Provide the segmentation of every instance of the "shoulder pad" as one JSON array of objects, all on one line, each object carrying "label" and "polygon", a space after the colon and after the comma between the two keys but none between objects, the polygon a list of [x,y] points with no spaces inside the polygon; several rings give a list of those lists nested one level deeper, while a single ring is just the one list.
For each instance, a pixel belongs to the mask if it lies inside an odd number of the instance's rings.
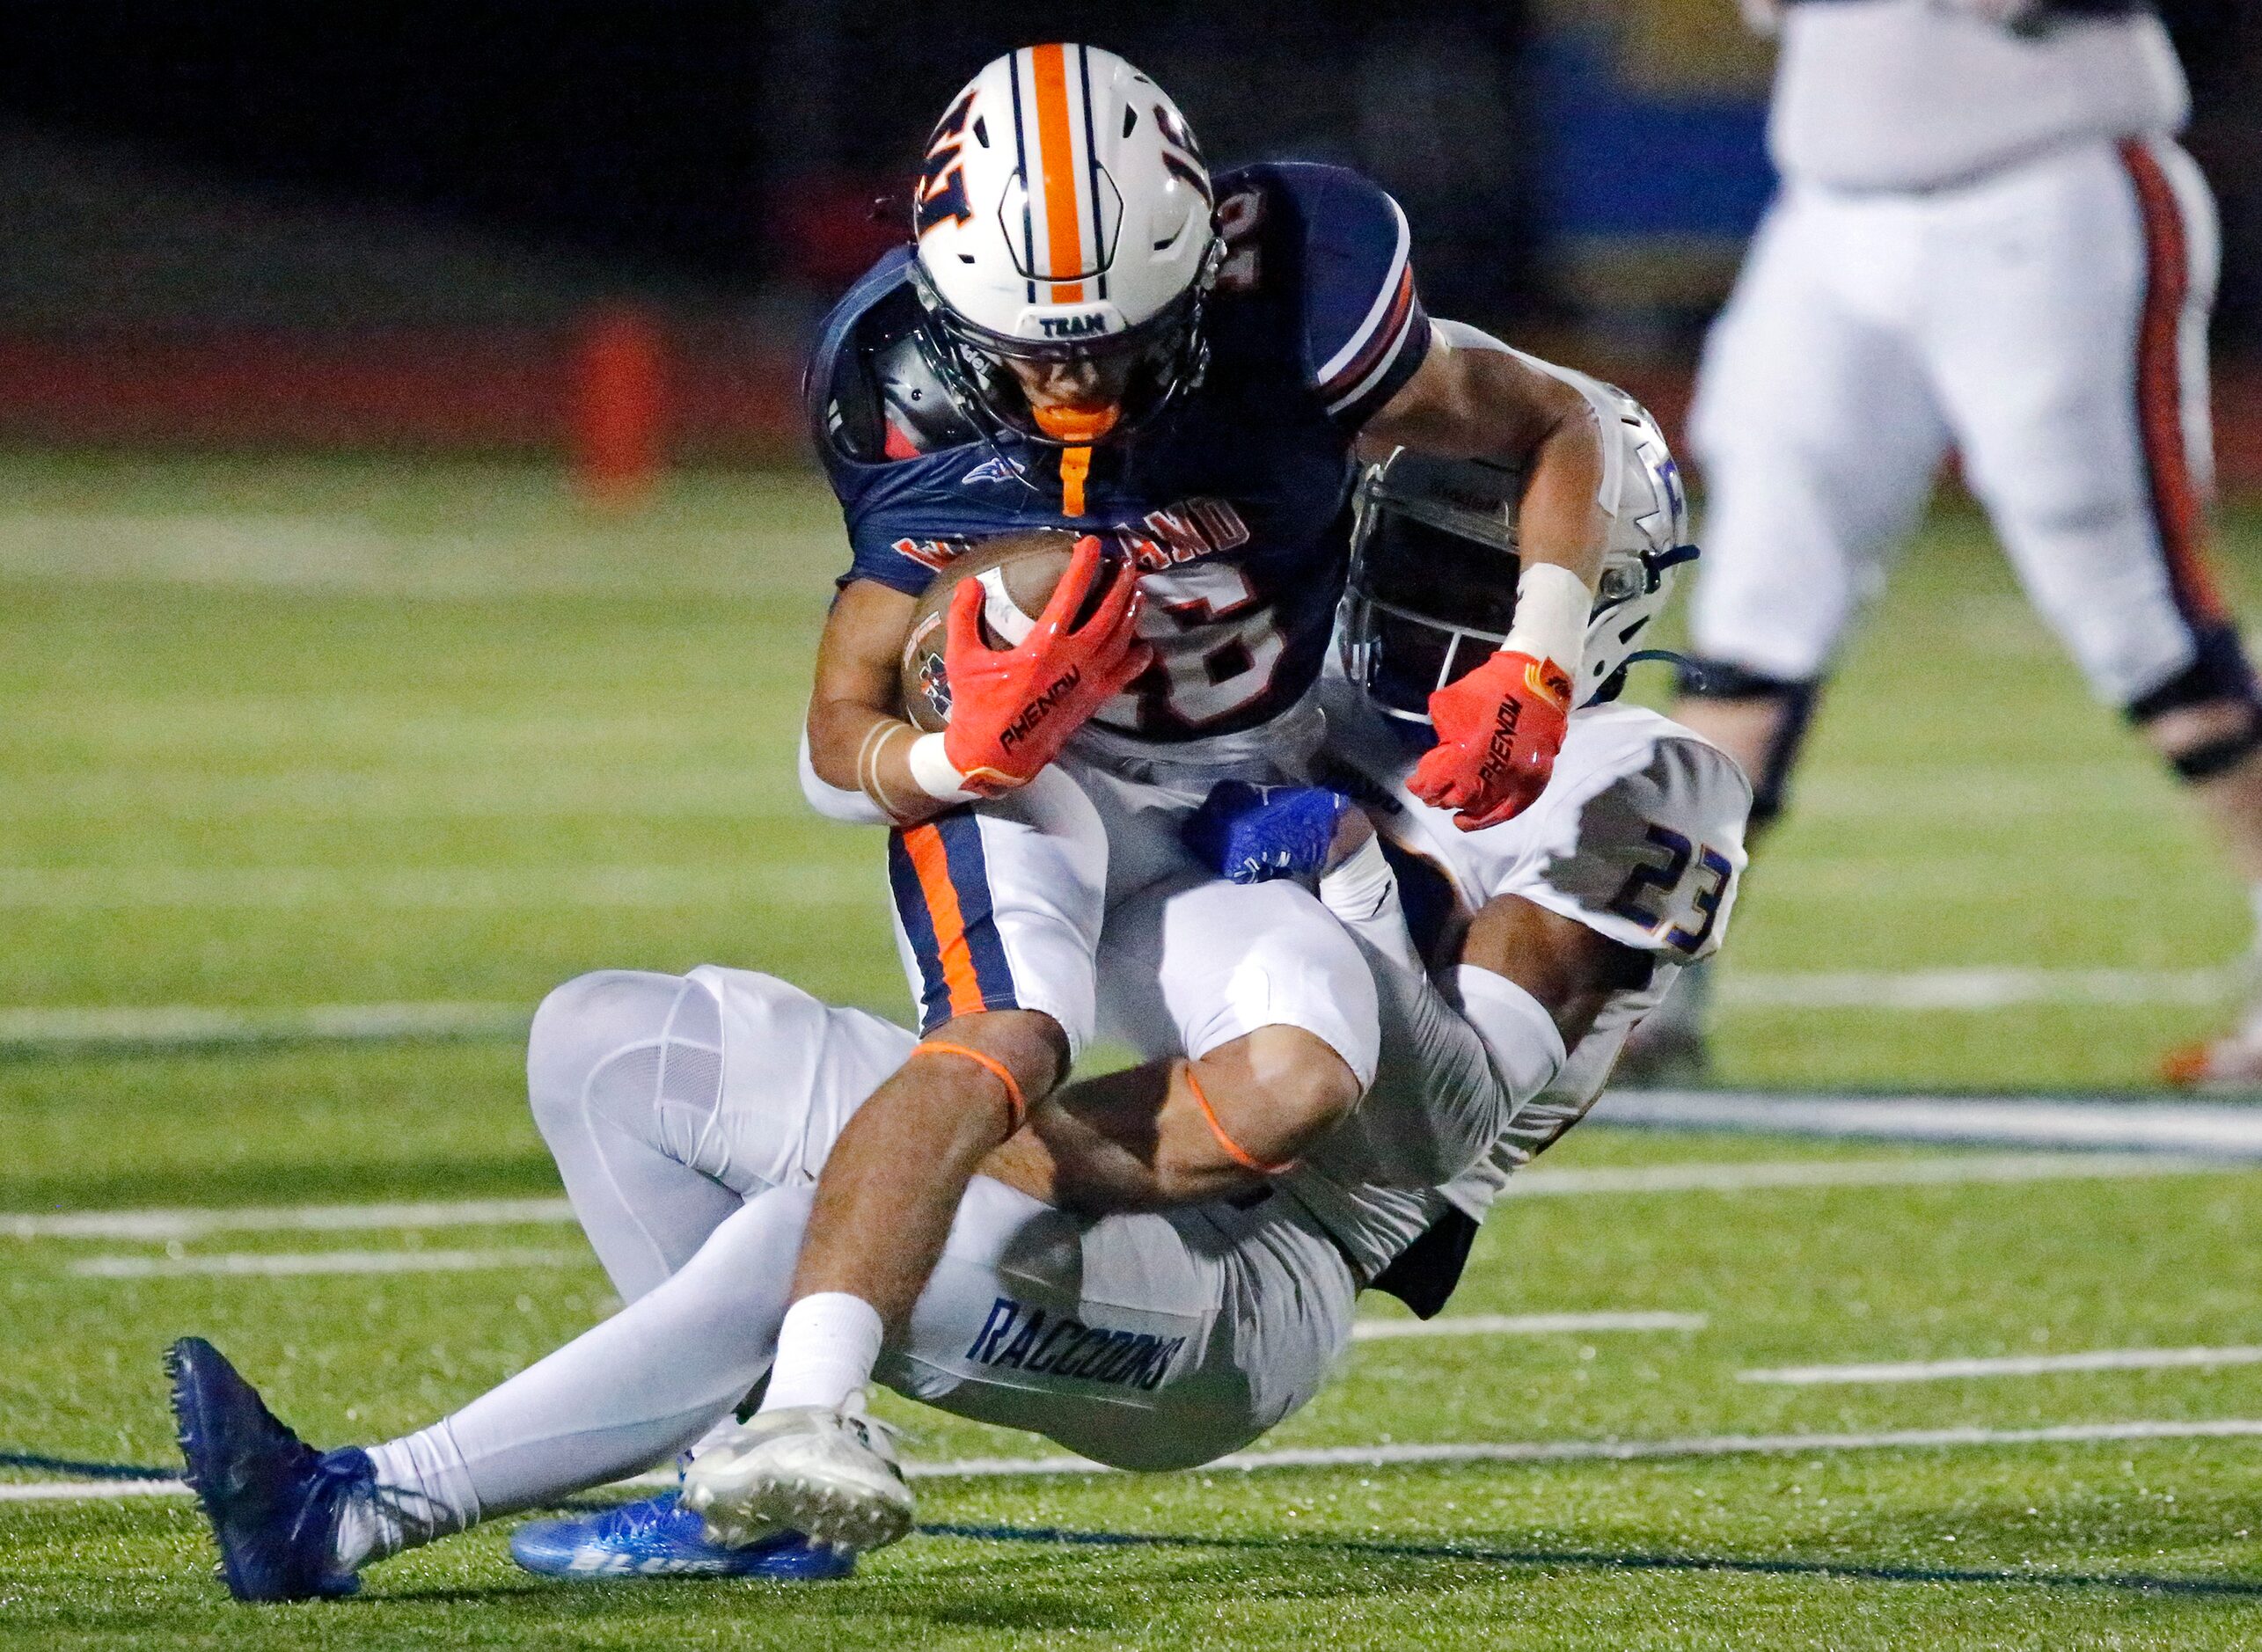
[{"label": "shoulder pad", "polygon": [[1746,858],[1743,839],[1750,800],[1749,785],[1733,761],[1709,743],[1654,713],[1640,713],[1640,726],[1619,729],[1604,759],[1557,776],[1562,792],[1542,800],[1545,818],[1534,822],[1541,852],[1525,863],[1504,893],[1518,894],[1635,948],[1684,962],[1708,954],[1719,945]]},{"label": "shoulder pad", "polygon": [[1431,328],[1416,296],[1410,266],[1410,235],[1404,216],[1389,194],[1366,178],[1343,167],[1309,163],[1268,163],[1233,170],[1219,177],[1219,217],[1228,251],[1219,281],[1223,290],[1262,293],[1291,309],[1299,375],[1336,421],[1354,430],[1382,406],[1412,374],[1426,353]]},{"label": "shoulder pad", "polygon": [[851,289],[824,321],[802,388],[813,440],[829,464],[837,458],[858,464],[877,464],[972,440],[978,432],[926,362],[917,337],[924,318],[908,279],[908,252],[891,252]]}]

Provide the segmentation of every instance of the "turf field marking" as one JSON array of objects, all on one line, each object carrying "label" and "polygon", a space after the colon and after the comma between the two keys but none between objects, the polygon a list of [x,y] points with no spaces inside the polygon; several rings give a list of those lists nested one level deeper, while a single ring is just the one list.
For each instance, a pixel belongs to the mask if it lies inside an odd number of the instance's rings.
[{"label": "turf field marking", "polygon": [[1739,1382],[1779,1385],[1811,1385],[1899,1383],[2101,1371],[2211,1367],[2262,1363],[2262,1345],[2091,1350],[2072,1354],[1960,1358],[1935,1361],[1834,1364],[1747,1370],[1738,1372]]},{"label": "turf field marking", "polygon": [[575,1220],[569,1202],[561,1197],[222,1209],[149,1209],[0,1217],[0,1233],[20,1239],[113,1239],[163,1241],[192,1239],[223,1232],[348,1232],[370,1230],[567,1224]]},{"label": "turf field marking", "polygon": [[1489,1335],[1540,1335],[1592,1332],[1702,1330],[1709,1322],[1703,1314],[1660,1311],[1603,1311],[1514,1315],[1479,1314],[1453,1316],[1424,1320],[1361,1320],[1353,1324],[1353,1341]]},{"label": "turf field marking", "polygon": [[[196,868],[0,868],[0,907],[121,909],[139,906],[303,906],[363,899],[380,905],[518,905],[538,896],[588,905],[666,904],[743,878],[743,868],[599,867],[560,869]],[[523,1006],[487,1002],[444,1001],[243,1008],[191,1005],[0,1008],[0,1050],[216,1044],[302,1039],[347,1041],[428,1036],[520,1036],[531,1013]],[[1724,1001],[1739,1007],[1797,1010],[1991,1011],[2022,1005],[2214,1005],[2235,996],[2244,978],[2237,970],[1946,969],[1887,973],[1743,973],[1722,982]],[[809,903],[850,899],[860,889],[846,873],[824,873],[818,893],[800,889],[783,897]]]},{"label": "turf field marking", "polygon": [[773,775],[767,765],[694,761],[633,763],[608,754],[600,765],[555,764],[536,769],[466,756],[457,761],[388,761],[381,767],[331,767],[302,763],[253,774],[201,769],[16,769],[0,800],[0,820],[50,822],[59,817],[163,816],[202,821],[245,822],[286,813],[295,820],[343,820],[367,826],[377,820],[581,818],[595,816],[738,822],[807,821],[806,806],[792,777]]},{"label": "turf field marking", "polygon": [[1731,1007],[1778,1010],[1837,1010],[1981,1012],[2026,1005],[2213,1005],[2235,998],[2246,984],[2244,972],[2232,969],[2184,970],[1978,968],[1892,972],[1726,973],[1720,984],[1721,998]]},{"label": "turf field marking", "polygon": [[[1214,1473],[1497,1463],[1577,1463],[1812,1454],[1873,1450],[1957,1449],[2212,1438],[2262,1438],[2262,1418],[2113,1422],[2008,1429],[1963,1427],[1863,1433],[1697,1436],[1674,1438],[1402,1444],[1234,1452],[1190,1473]],[[940,1480],[1115,1474],[1122,1472],[1081,1457],[1063,1454],[1036,1458],[977,1458],[903,1465],[908,1478]],[[87,1500],[185,1493],[180,1480],[123,1479],[0,1483],[0,1502]],[[672,1485],[677,1477],[672,1468],[618,1482],[631,1487]],[[111,1473],[145,1473],[117,1465]]]},{"label": "turf field marking", "polygon": [[196,1006],[21,1008],[0,1010],[0,1050],[34,1053],[147,1049],[155,1049],[314,1041],[354,1042],[428,1038],[522,1037],[531,1021],[531,1009],[516,1004],[440,1001],[310,1006],[289,1009],[239,1010]]},{"label": "turf field marking", "polygon": [[[1534,1167],[1509,1179],[1505,1194],[1519,1197],[1607,1196],[1617,1195],[2042,1181],[2240,1173],[2248,1167],[2236,1160],[2121,1153],[1964,1154],[1903,1159],[1729,1162],[1584,1169]],[[0,1236],[26,1239],[187,1240],[219,1232],[333,1232],[571,1224],[575,1217],[564,1198],[516,1199],[275,1207],[140,1209],[0,1216]]]},{"label": "turf field marking", "polygon": [[98,1256],[71,1261],[68,1272],[82,1277],[130,1279],[199,1276],[288,1276],[465,1271],[509,1268],[558,1268],[597,1263],[594,1255],[583,1250],[509,1247],[477,1250],[346,1250],[296,1254],[228,1253],[177,1257]]},{"label": "turf field marking", "polygon": [[2219,1173],[2245,1169],[2236,1160],[2112,1152],[2034,1152],[2007,1154],[1971,1153],[1905,1159],[1696,1163],[1585,1169],[1538,1167],[1522,1172],[1506,1181],[1504,1196],[1541,1197],[1837,1188],[2002,1183]]},{"label": "turf field marking", "polygon": [[1678,1570],[1912,1583],[2026,1584],[2055,1589],[2097,1589],[2240,1597],[2262,1597],[2262,1583],[2247,1579],[1877,1564],[1845,1561],[1625,1551],[1510,1549],[1448,1543],[1431,1544],[1318,1536],[1272,1538],[1094,1531],[929,1522],[917,1527],[921,1535],[991,1542],[1116,1548],[1156,1547],[1281,1553],[1299,1551],[1387,1560],[1417,1560],[1533,1568],[1575,1567],[1607,1570]]},{"label": "turf field marking", "polygon": [[[1964,1427],[1866,1433],[1700,1436],[1663,1439],[1417,1443],[1239,1452],[1218,1459],[1197,1472],[1387,1467],[1438,1464],[1626,1461],[1893,1449],[1933,1449],[2189,1438],[2262,1437],[2262,1419],[2125,1422],[2004,1429]],[[1077,1457],[1064,1455],[1029,1459],[971,1458],[929,1465],[904,1464],[907,1476],[943,1479],[987,1479],[1021,1474],[1051,1475],[1119,1472]]]},{"label": "turf field marking", "polygon": [[105,1480],[0,1482],[0,1502],[82,1502],[149,1496],[174,1496],[188,1495],[186,1484],[176,1479],[119,1479]]},{"label": "turf field marking", "polygon": [[1592,1116],[1603,1122],[1624,1125],[1908,1141],[1934,1144],[1989,1144],[2171,1153],[2242,1159],[2262,1159],[2262,1108],[2235,1103],[2105,1100],[1934,1095],[1859,1096],[1660,1090],[1614,1092],[1603,1097]]},{"label": "turf field marking", "polygon": [[750,900],[802,908],[836,904],[875,892],[877,873],[846,866],[743,862],[721,866],[563,865],[555,866],[0,866],[0,910],[74,912],[180,909],[299,910],[333,906],[390,909],[648,908],[695,905],[720,900]]}]

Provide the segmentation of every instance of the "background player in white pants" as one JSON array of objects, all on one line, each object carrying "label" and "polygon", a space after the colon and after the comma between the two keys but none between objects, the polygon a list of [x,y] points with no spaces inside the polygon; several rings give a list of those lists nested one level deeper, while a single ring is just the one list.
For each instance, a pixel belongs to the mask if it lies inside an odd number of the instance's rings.
[{"label": "background player in white pants", "polygon": [[[2174,137],[2188,113],[2184,81],[2163,29],[2141,0],[1751,0],[1746,11],[1783,36],[1768,139],[1783,182],[1704,352],[1691,429],[1710,501],[1691,621],[1695,664],[1673,714],[1736,756],[1755,778],[1754,826],[1779,813],[1798,746],[1843,636],[1922,508],[1941,457],[1952,446],[2032,602],[2105,702],[2119,707],[2192,786],[2262,906],[2262,713],[2236,627],[2206,568],[2202,508],[2211,473],[2206,338],[2219,251],[2211,196]],[[1644,1063],[1658,1078],[1702,1065],[1702,995],[1695,980],[1643,1029]],[[2262,1079],[2262,1018],[2178,1068],[2180,1076]]]}]

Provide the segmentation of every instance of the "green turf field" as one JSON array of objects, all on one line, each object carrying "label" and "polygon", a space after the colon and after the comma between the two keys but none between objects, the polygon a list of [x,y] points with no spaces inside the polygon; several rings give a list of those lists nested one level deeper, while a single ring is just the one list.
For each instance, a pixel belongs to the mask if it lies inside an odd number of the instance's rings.
[{"label": "green turf field", "polygon": [[[318,1005],[453,1007],[467,1032],[509,1024],[560,978],[594,966],[746,962],[838,998],[897,1007],[875,837],[809,818],[790,774],[809,650],[839,556],[829,506],[807,479],[694,475],[633,521],[588,519],[544,472],[508,467],[9,458],[0,473],[0,1214],[554,1195],[506,1037],[65,1049],[66,1012],[121,1011],[105,1037],[182,1008],[265,1017]],[[543,1586],[509,1566],[500,1528],[379,1569],[362,1603],[249,1613],[218,1597],[194,1514],[178,1499],[0,1503],[0,1644],[33,1646],[1346,1645],[2241,1647],[2262,1641],[2262,1440],[2173,1438],[1834,1449],[1658,1459],[927,1482],[923,1517],[960,1528],[872,1558],[856,1583],[818,1588]],[[1673,1312],[1701,1326],[1360,1343],[1341,1381],[1264,1446],[1685,1439],[2262,1418],[2262,1363],[1800,1386],[1740,1380],[1744,1371],[1824,1363],[2253,1344],[2262,1172],[1556,1196],[1514,1201],[1490,1224],[1454,1313]],[[1751,876],[1730,945],[1722,1078],[1753,1085],[2124,1087],[2147,1083],[2158,1050],[2228,1012],[2187,983],[2238,953],[2248,920],[2182,800],[2059,660],[1970,519],[1950,515],[1915,548],[1826,708],[1795,815]],[[170,1460],[156,1352],[179,1333],[211,1334],[322,1444],[425,1422],[600,1315],[608,1297],[569,1225],[428,1224],[311,1232],[248,1226],[179,1237],[8,1237],[0,1324],[0,1451],[140,1465]],[[1961,969],[2085,971],[2140,988],[1979,1010],[1794,1009],[1799,983]],[[1548,1167],[1945,1159],[1944,1154],[1587,1129]],[[212,1256],[420,1249],[489,1253],[464,1270],[235,1278],[160,1271]],[[921,1461],[1043,1454],[1043,1443],[903,1408]],[[2229,523],[2228,575],[2250,610],[2262,594],[2262,515]],[[53,1473],[0,1467],[0,1492]],[[1059,1531],[1167,1542],[1065,1543]]]}]

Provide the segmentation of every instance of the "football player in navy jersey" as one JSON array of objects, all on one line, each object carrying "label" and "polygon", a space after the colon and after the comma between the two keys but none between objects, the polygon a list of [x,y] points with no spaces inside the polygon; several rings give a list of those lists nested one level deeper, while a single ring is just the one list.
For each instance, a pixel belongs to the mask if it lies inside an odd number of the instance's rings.
[{"label": "football player in navy jersey", "polygon": [[[761,1417],[766,1447],[742,1454],[746,1508],[849,1546],[892,1540],[909,1516],[899,1479],[867,1445],[860,1399],[885,1337],[900,1333],[974,1168],[1058,1082],[1097,1027],[1100,951],[1124,938],[1109,916],[1136,893],[1159,964],[1153,999],[1116,1030],[1151,1061],[1124,1078],[1126,1106],[1195,1106],[1237,1163],[1276,1170],[1355,1106],[1374,1071],[1373,982],[1342,927],[1297,883],[1226,884],[1184,850],[1178,830],[1219,780],[1299,778],[1322,722],[1311,697],[1345,576],[1354,447],[1361,439],[1509,465],[1524,479],[1515,620],[1497,654],[1431,698],[1438,739],[1409,784],[1467,831],[1508,820],[1541,794],[1563,737],[1607,530],[1600,415],[1577,387],[1506,350],[1463,347],[1417,301],[1403,214],[1377,186],[1337,167],[1267,163],[1211,177],[1185,121],[1154,83],[1107,51],[1048,44],[993,61],[952,102],[934,132],[916,189],[912,243],[881,260],[825,321],[807,380],[811,416],[853,550],[821,642],[806,730],[805,789],[827,811],[887,822],[899,943],[921,1011],[922,1043],[849,1124],[825,1166]],[[969,543],[1033,527],[1084,535],[1054,597],[1033,625],[965,581],[947,613],[948,729],[924,735],[901,717],[898,681],[919,593]]]},{"label": "football player in navy jersey", "polygon": [[[1614,520],[1569,731],[1546,794],[1510,822],[1470,834],[1410,793],[1434,689],[1482,663],[1512,621],[1518,478],[1496,467],[1398,451],[1360,486],[1340,662],[1319,687],[1330,717],[1323,787],[1220,788],[1210,811],[1233,820],[1207,864],[1231,879],[1307,874],[1369,961],[1384,1034],[1375,1082],[1354,1118],[1277,1177],[1233,1162],[1191,1107],[1110,1110],[1097,1080],[1062,1086],[972,1181],[916,1310],[873,1372],[882,1385],[958,1415],[1035,1431],[1095,1460],[1132,1468],[1190,1467],[1243,1447],[1308,1400],[1344,1353],[1359,1292],[1389,1293],[1427,1319],[1453,1294],[1479,1221],[1511,1177],[1586,1113],[1625,1034],[1687,965],[1717,948],[1731,918],[1750,786],[1725,755],[1651,712],[1611,703],[1690,547],[1678,475],[1654,420],[1620,393],[1571,375],[1596,403],[1616,405],[1607,488]],[[394,1440],[319,1453],[296,1438],[209,1342],[184,1338],[167,1360],[188,1478],[213,1527],[231,1592],[251,1602],[348,1594],[372,1562],[684,1454],[681,1488],[587,1516],[520,1526],[510,1551],[531,1571],[560,1578],[841,1575],[853,1560],[739,1506],[740,1468],[770,1437],[734,1414],[770,1363],[816,1178],[846,1124],[919,1042],[914,1033],[751,971],[702,967],[685,976],[603,969],[559,987],[535,1016],[526,1052],[530,1103],[575,1210],[625,1305],[600,1325],[446,1417]],[[1151,995],[1153,960],[1116,947],[1104,959],[1102,997]],[[1143,895],[1109,914],[1109,928],[1139,933]],[[1454,333],[1468,347],[1505,349],[1468,329]],[[1329,802],[1316,837],[1308,806]]]}]

